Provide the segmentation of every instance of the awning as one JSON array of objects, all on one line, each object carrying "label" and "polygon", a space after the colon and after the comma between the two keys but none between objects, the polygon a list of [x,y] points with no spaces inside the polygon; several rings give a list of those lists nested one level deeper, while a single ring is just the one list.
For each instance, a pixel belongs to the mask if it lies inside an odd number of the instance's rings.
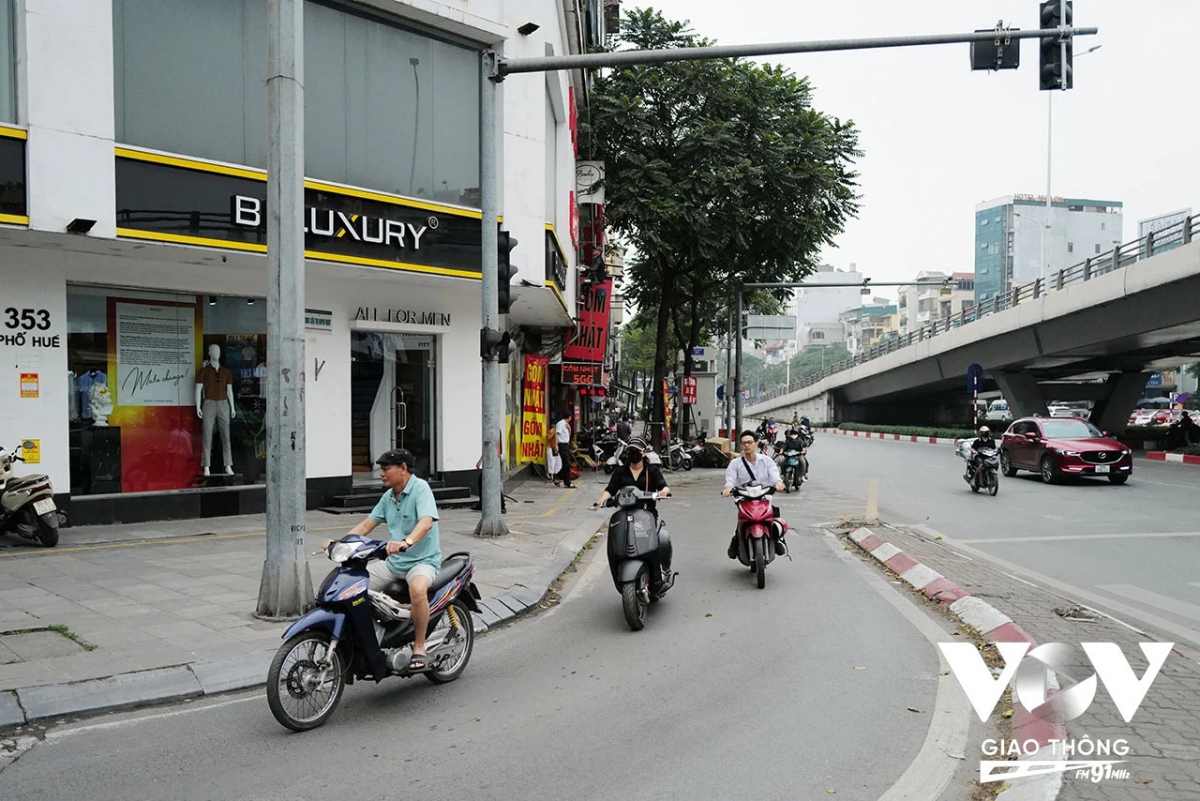
[{"label": "awning", "polygon": [[535,285],[525,282],[519,284],[514,282],[510,289],[512,299],[509,314],[510,321],[519,325],[544,328],[570,328],[574,326],[574,321],[568,309],[565,298],[552,282],[547,281],[544,286]]}]

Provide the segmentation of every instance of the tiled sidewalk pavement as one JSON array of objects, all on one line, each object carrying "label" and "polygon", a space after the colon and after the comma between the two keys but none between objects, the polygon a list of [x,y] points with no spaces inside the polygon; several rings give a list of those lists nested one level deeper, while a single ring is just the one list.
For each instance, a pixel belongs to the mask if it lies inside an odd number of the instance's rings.
[{"label": "tiled sidewalk pavement", "polygon": [[[59,547],[50,551],[27,547],[8,537],[0,539],[0,727],[56,715],[96,710],[103,707],[222,691],[261,682],[286,625],[254,618],[265,548],[264,517],[256,515],[163,523],[64,529]],[[482,622],[493,624],[537,603],[552,582],[605,520],[586,509],[602,488],[603,474],[586,475],[576,491],[566,491],[533,479],[510,488],[510,513],[504,518],[512,533],[504,539],[477,539],[473,534],[479,513],[466,510],[443,510],[440,525],[443,553],[470,550],[476,562],[476,582],[485,600]],[[354,526],[362,518],[313,512],[307,515],[309,552]],[[332,567],[323,554],[308,558],[314,587]],[[45,629],[64,626],[77,641]]]},{"label": "tiled sidewalk pavement", "polygon": [[[1066,773],[1059,799],[1066,801],[1189,801],[1200,797],[1200,668],[1195,655],[1177,646],[1152,684],[1132,722],[1124,723],[1106,690],[1099,688],[1092,706],[1080,717],[1067,723],[1068,736],[1073,739],[1111,740],[1124,739],[1130,744],[1126,763],[1115,767],[1130,770],[1131,778],[1093,783]],[[970,594],[983,599],[1013,619],[1040,643],[1059,642],[1070,645],[1078,663],[1071,666],[1071,675],[1080,680],[1095,672],[1078,646],[1079,642],[1113,642],[1119,645],[1138,677],[1142,676],[1147,664],[1137,643],[1173,640],[1150,632],[1140,633],[1104,616],[1086,622],[1065,618],[1053,610],[1073,607],[1074,600],[1014,578],[986,564],[965,557],[932,540],[919,530],[873,527],[879,533],[909,555],[960,584]]]}]

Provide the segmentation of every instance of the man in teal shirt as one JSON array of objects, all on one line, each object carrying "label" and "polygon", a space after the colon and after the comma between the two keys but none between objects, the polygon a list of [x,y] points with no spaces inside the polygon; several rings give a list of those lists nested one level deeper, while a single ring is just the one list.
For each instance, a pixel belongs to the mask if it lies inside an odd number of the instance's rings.
[{"label": "man in teal shirt", "polygon": [[386,523],[389,533],[386,562],[373,561],[367,566],[371,575],[370,588],[379,591],[399,577],[407,582],[411,603],[411,614],[415,630],[413,651],[409,666],[411,672],[426,670],[428,663],[425,645],[425,637],[430,617],[428,591],[441,565],[437,507],[431,488],[427,482],[413,474],[415,456],[405,448],[386,451],[378,460],[380,478],[387,491],[367,518],[352,529],[349,534],[369,535],[380,523]]}]

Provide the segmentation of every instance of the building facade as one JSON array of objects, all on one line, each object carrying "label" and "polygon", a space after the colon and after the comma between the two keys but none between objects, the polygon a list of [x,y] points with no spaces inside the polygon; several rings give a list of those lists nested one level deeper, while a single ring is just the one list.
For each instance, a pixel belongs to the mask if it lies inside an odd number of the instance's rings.
[{"label": "building facade", "polygon": [[[14,325],[0,326],[0,438],[27,443],[76,523],[244,513],[261,510],[265,475],[266,372],[272,355],[266,324],[267,3],[256,0],[94,0],[63,13],[55,0],[0,0],[0,308]],[[481,441],[479,115],[481,52],[490,48],[512,57],[583,52],[603,33],[603,3],[544,0],[471,3],[424,0],[310,0],[304,3],[306,340],[304,380],[309,503],[318,506],[371,474],[374,456],[394,445],[415,452],[420,474],[465,483],[472,475]],[[518,347],[507,369],[506,461],[514,464],[521,425],[522,351],[556,359],[574,332],[577,314],[576,102],[587,93],[584,75],[558,72],[510,77],[499,89],[502,227],[518,240],[508,326]]]},{"label": "building facade", "polygon": [[854,286],[840,286],[814,287],[797,289],[793,299],[793,312],[797,319],[797,342],[802,350],[812,339],[809,331],[815,326],[838,323],[841,312],[863,305],[859,286],[863,280],[863,276],[852,263],[849,270],[843,270],[828,264],[820,264],[815,272],[803,279],[806,284],[850,284]]},{"label": "building facade", "polygon": [[905,336],[971,307],[974,303],[974,273],[957,272],[950,275],[936,271],[921,271],[912,281],[928,284],[924,286],[905,286],[898,289],[899,335]]},{"label": "building facade", "polygon": [[977,204],[975,218],[975,302],[981,302],[1013,288],[1050,275],[1112,249],[1122,242],[1123,206],[1119,201],[1053,197],[1048,210],[1045,196],[1016,194]]},{"label": "building facade", "polygon": [[899,336],[899,317],[897,305],[881,298],[874,298],[871,303],[843,312],[840,316],[840,322],[845,326],[846,338],[845,345],[852,354],[856,354],[863,349],[889,337]]}]

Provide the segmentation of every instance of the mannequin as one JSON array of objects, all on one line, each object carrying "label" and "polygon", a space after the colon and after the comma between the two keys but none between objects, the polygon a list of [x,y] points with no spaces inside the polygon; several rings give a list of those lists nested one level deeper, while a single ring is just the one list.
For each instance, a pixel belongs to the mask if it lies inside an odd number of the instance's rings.
[{"label": "mannequin", "polygon": [[210,457],[214,422],[221,439],[223,461],[226,475],[233,475],[229,429],[230,421],[236,418],[232,373],[228,368],[220,365],[220,345],[213,344],[208,347],[208,359],[198,372],[195,393],[196,414],[203,422],[203,431],[201,447],[201,465],[205,476],[210,475]]}]

